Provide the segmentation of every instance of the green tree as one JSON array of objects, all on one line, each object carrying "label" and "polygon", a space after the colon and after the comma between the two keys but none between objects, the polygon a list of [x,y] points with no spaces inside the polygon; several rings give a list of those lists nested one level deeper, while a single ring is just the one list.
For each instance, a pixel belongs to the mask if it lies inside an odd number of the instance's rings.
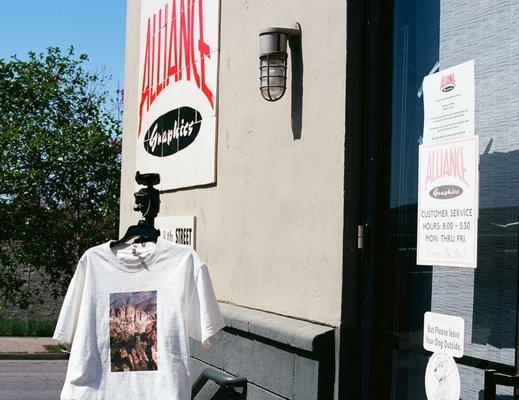
[{"label": "green tree", "polygon": [[[65,292],[79,258],[86,248],[117,236],[120,175],[121,119],[116,102],[111,101],[105,89],[106,77],[101,73],[92,73],[85,70],[86,54],[76,55],[73,46],[66,52],[51,46],[45,53],[30,52],[24,60],[14,56],[7,60],[0,60],[0,302],[27,308],[31,303],[40,302],[44,291],[56,298]],[[25,277],[21,270],[29,265],[44,279],[44,285],[31,290],[25,283]]]}]

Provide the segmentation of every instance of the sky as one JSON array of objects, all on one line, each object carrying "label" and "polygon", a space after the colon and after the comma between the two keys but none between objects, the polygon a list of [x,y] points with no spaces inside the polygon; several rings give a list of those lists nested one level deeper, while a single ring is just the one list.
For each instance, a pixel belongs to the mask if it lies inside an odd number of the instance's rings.
[{"label": "sky", "polygon": [[57,46],[65,50],[72,44],[76,49],[78,54],[87,53],[90,60],[86,66],[90,71],[100,71],[103,67],[112,78],[107,84],[107,89],[114,98],[118,83],[122,89],[124,85],[124,51],[126,2],[121,0],[0,0],[0,58],[8,58],[15,53],[20,58],[25,58],[29,51],[42,52],[49,46]]}]

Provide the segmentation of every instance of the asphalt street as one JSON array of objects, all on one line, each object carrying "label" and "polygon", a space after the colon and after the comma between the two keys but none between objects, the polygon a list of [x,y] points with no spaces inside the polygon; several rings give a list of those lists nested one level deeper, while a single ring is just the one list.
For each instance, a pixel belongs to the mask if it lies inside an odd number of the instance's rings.
[{"label": "asphalt street", "polygon": [[59,396],[65,377],[67,360],[48,360],[43,361],[37,360],[0,360],[0,400],[58,400]]}]

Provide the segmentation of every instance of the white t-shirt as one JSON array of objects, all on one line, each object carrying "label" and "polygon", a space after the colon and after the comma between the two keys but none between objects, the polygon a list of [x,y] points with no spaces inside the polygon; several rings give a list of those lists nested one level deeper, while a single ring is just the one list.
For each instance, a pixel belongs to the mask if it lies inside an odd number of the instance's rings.
[{"label": "white t-shirt", "polygon": [[195,251],[188,246],[175,244],[159,237],[157,243],[125,244],[111,248],[107,242],[88,249],[82,256],[66,293],[53,338],[66,343],[71,343],[71,351],[64,385],[61,394],[60,400],[165,400],[189,400],[191,393],[189,337],[206,344],[210,337],[225,326],[213,289],[208,269]]}]

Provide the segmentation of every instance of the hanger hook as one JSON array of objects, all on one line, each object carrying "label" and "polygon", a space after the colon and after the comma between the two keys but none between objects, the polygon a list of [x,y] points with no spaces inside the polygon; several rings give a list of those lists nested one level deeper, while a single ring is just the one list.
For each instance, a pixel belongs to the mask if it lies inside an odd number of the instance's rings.
[{"label": "hanger hook", "polygon": [[147,213],[150,211],[151,205],[151,199],[148,198],[147,200],[148,206],[146,212],[143,213],[143,217],[146,217]]}]

